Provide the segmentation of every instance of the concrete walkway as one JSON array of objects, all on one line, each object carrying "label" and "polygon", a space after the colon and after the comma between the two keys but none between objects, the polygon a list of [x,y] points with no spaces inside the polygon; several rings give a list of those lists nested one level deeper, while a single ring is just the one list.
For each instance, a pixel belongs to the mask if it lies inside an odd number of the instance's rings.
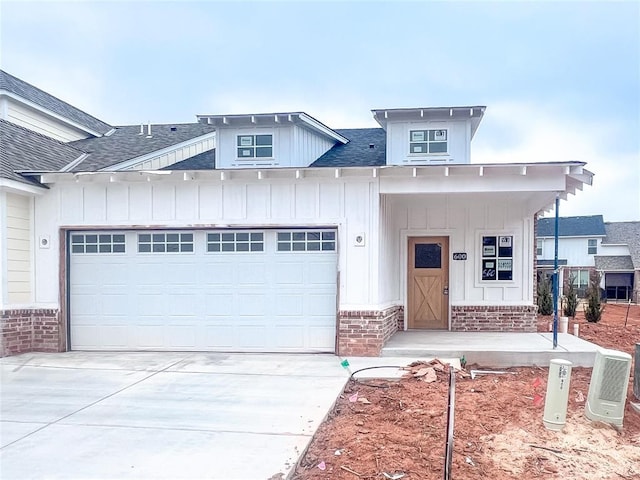
[{"label": "concrete walkway", "polygon": [[475,363],[487,367],[537,366],[548,367],[550,359],[559,358],[571,361],[574,366],[592,367],[595,360],[595,354],[599,346],[569,334],[558,334],[558,346],[554,350],[552,333],[451,332],[445,331],[410,330],[395,333],[382,350],[382,356],[403,357],[422,357],[459,358],[464,356],[469,364]]},{"label": "concrete walkway", "polygon": [[0,479],[95,479],[99,478],[178,479],[255,479],[286,478],[339,395],[350,374],[340,366],[340,358],[332,355],[293,355],[150,353],[100,353],[71,352],[60,354],[33,353],[0,359],[1,384],[0,401]]}]

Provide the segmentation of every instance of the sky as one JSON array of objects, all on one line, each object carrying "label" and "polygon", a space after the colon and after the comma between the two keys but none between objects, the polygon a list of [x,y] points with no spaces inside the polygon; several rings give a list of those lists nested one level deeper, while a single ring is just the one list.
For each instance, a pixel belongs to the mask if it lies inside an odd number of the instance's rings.
[{"label": "sky", "polygon": [[304,111],[333,128],[377,127],[370,109],[383,108],[484,105],[488,108],[471,145],[472,163],[582,161],[595,174],[594,183],[560,204],[560,216],[603,214],[605,221],[640,220],[640,2],[513,2],[323,1],[250,2],[186,1],[37,2],[4,0],[0,2],[0,65],[4,70],[113,125],[194,122],[196,114],[219,114]]}]

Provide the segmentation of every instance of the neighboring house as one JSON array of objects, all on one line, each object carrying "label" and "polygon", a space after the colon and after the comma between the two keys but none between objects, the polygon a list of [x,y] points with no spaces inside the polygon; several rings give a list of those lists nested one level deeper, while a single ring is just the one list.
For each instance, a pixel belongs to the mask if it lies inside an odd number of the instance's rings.
[{"label": "neighboring house", "polygon": [[640,299],[640,221],[632,222],[605,222],[606,236],[602,243],[602,250],[595,258],[595,268],[603,274],[602,284],[608,300],[631,300],[637,304]]},{"label": "neighboring house", "polygon": [[[602,215],[593,216],[559,217],[558,250],[559,284],[565,287],[570,280],[576,288],[580,297],[584,297],[592,274],[598,272],[601,276],[600,286],[607,300],[630,300],[637,302],[639,297],[638,290],[640,286],[640,222],[604,222]],[[536,248],[538,275],[551,275],[553,271],[555,248],[555,218],[539,218],[537,224]]]},{"label": "neighboring house", "polygon": [[100,121],[101,129],[83,124],[78,110],[15,78],[2,74],[23,89],[0,89],[0,105],[22,102],[49,122],[65,120],[64,111],[72,112],[83,138],[56,139],[3,116],[2,178],[0,182],[0,247],[2,278],[3,355],[28,350],[165,350],[279,352],[334,352],[344,355],[376,355],[396,329],[536,331],[534,221],[536,214],[552,204],[557,194],[568,195],[593,180],[582,162],[487,164],[471,164],[470,146],[485,110],[484,106],[372,110],[380,128],[334,130],[303,112],[236,115],[199,115],[197,124],[168,126],[112,127]]},{"label": "neighboring house", "polygon": [[[589,284],[590,276],[595,270],[595,257],[601,250],[601,244],[606,235],[604,221],[602,215],[588,216],[564,217],[558,218],[558,250],[559,284],[561,288],[570,280],[576,288],[579,297],[584,297]],[[537,222],[536,245],[537,267],[540,274],[551,275],[553,271],[555,250],[555,218],[539,218]]]}]

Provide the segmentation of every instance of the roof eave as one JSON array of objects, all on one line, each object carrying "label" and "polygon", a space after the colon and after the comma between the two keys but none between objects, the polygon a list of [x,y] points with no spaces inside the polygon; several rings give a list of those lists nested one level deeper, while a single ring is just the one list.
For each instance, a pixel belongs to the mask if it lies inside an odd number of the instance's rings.
[{"label": "roof eave", "polygon": [[454,118],[458,120],[466,118],[471,118],[472,130],[471,136],[473,137],[486,110],[486,106],[452,106],[448,107],[435,107],[403,108],[377,109],[371,110],[374,118],[384,129],[390,119],[390,115],[399,114],[414,120],[445,120]]},{"label": "roof eave", "polygon": [[[243,114],[221,115],[195,115],[199,122],[205,119],[205,123],[214,125],[215,127],[233,126],[234,122],[240,123],[241,127],[252,126],[270,126],[279,124],[285,122],[294,124],[299,122],[318,133],[335,141],[344,144],[348,143],[348,139],[337,132],[311,116],[303,112],[279,112],[277,113]],[[271,120],[273,123],[268,123],[258,124],[261,118],[263,122]]]},{"label": "roof eave", "polygon": [[55,119],[95,137],[100,137],[105,134],[86,126],[54,112],[39,105],[21,96],[14,94],[14,93],[4,89],[0,89],[0,97],[5,96],[21,102],[29,107]]}]

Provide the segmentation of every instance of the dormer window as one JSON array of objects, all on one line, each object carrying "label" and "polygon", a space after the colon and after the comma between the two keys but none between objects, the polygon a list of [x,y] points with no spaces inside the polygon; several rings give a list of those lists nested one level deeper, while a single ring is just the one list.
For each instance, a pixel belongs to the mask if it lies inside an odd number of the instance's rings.
[{"label": "dormer window", "polygon": [[240,159],[265,158],[273,158],[273,134],[259,134],[257,135],[237,135],[237,158]]},{"label": "dormer window", "polygon": [[409,153],[413,155],[446,154],[448,151],[448,129],[429,129],[427,130],[409,130]]}]

